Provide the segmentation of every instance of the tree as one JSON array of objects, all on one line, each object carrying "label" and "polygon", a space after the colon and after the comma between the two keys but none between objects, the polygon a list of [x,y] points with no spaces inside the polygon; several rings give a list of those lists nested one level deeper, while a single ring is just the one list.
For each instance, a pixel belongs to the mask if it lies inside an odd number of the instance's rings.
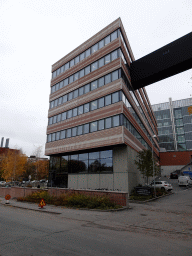
[{"label": "tree", "polygon": [[48,178],[49,166],[49,161],[45,160],[38,160],[34,163],[37,169],[37,178],[38,180]]},{"label": "tree", "polygon": [[3,155],[1,163],[2,177],[3,179],[7,181],[16,180],[22,176],[25,171],[27,160],[27,156],[23,154],[18,150],[14,150],[14,151],[9,150],[7,153]]},{"label": "tree", "polygon": [[[147,185],[148,183],[148,178],[153,176],[153,165],[152,152],[149,150],[143,150],[139,152],[138,153],[138,157],[137,155],[138,160],[139,161],[135,160],[135,163],[140,172],[144,175],[143,176],[147,178]],[[158,171],[159,171],[158,162],[154,157],[154,175],[157,175]]]}]

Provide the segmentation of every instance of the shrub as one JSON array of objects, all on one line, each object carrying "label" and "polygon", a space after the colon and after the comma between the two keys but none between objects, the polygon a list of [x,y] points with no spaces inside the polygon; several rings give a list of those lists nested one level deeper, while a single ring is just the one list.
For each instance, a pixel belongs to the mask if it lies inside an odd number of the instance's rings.
[{"label": "shrub", "polygon": [[21,201],[26,201],[30,202],[39,203],[42,198],[45,200],[46,204],[53,204],[57,206],[64,206],[80,208],[84,208],[95,209],[95,208],[100,209],[116,209],[122,207],[118,205],[117,205],[113,202],[110,201],[109,197],[105,196],[99,197],[100,196],[95,196],[93,197],[81,194],[62,194],[59,196],[54,196],[50,195],[47,191],[39,191],[31,194],[25,197],[19,198],[16,200]]}]

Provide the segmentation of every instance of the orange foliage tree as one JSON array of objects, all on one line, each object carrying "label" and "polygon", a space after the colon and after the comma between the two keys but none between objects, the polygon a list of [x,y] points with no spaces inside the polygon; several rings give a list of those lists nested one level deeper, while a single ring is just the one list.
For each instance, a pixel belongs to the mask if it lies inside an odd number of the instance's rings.
[{"label": "orange foliage tree", "polygon": [[7,153],[3,155],[1,162],[2,178],[7,181],[18,180],[19,177],[23,177],[22,176],[26,169],[27,160],[27,156],[23,154],[19,151],[8,151]]},{"label": "orange foliage tree", "polygon": [[48,177],[49,165],[49,161],[43,160],[38,160],[34,163],[36,167],[36,172],[37,178],[38,180],[43,179],[47,179]]}]

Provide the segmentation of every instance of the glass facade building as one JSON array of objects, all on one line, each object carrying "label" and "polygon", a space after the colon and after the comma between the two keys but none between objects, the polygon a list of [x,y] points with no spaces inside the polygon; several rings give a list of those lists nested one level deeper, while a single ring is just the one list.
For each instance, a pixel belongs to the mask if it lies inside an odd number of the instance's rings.
[{"label": "glass facade building", "polygon": [[192,150],[192,114],[191,116],[188,108],[192,106],[192,98],[185,99],[173,101],[170,97],[169,102],[152,105],[153,110],[157,120],[158,129],[159,143],[160,148],[164,148],[168,151],[181,151]]},{"label": "glass facade building", "polygon": [[138,183],[139,178],[134,162],[136,158],[137,152],[143,149],[151,149],[153,144],[154,153],[158,157],[159,153],[158,138],[154,138],[153,135],[157,135],[157,123],[151,106],[145,88],[134,91],[131,84],[130,69],[130,63],[135,60],[122,23],[120,18],[119,18],[75,49],[52,66],[52,75],[50,92],[48,116],[47,137],[45,152],[50,158],[49,183],[55,186],[73,188],[90,188],[95,189],[108,188],[129,191],[132,187]]}]

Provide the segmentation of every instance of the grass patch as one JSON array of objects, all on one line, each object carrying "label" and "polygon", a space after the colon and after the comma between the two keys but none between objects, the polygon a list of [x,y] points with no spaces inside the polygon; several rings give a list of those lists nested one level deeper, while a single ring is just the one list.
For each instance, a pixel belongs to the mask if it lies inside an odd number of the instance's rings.
[{"label": "grass patch", "polygon": [[38,191],[24,197],[17,198],[17,201],[24,201],[28,202],[39,203],[42,198],[44,199],[46,204],[52,204],[58,206],[62,206],[79,208],[100,209],[105,210],[122,208],[122,206],[118,205],[113,202],[110,201],[109,197],[105,196],[95,196],[93,197],[81,194],[62,194],[59,196],[54,196],[50,195],[47,191]]}]

